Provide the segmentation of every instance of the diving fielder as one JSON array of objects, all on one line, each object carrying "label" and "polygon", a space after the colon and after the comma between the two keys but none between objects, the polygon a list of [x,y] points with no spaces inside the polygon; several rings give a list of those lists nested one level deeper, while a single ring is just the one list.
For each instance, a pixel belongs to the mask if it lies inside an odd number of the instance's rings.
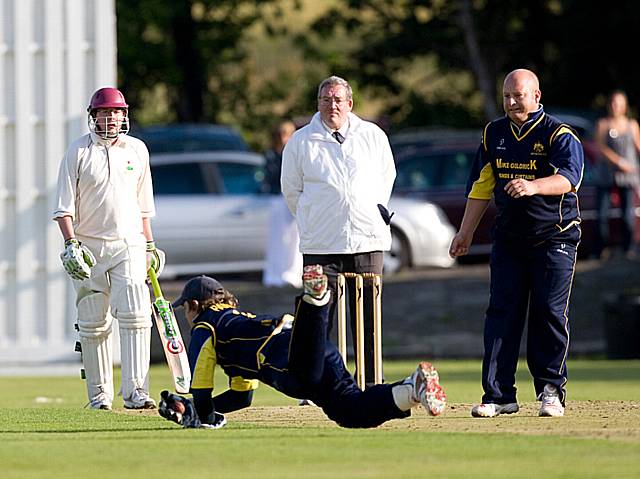
[{"label": "diving fielder", "polygon": [[114,87],[98,89],[92,96],[88,110],[89,133],[75,140],[68,149],[61,163],[59,171],[56,204],[53,217],[58,223],[66,244],[60,258],[76,289],[77,319],[90,408],[111,410],[114,397],[112,362],[112,318],[117,318],[120,335],[122,370],[122,393],[125,409],[155,408],[155,403],[148,393],[151,315],[149,290],[145,283],[148,266],[159,273],[163,266],[164,254],[155,248],[150,222],[155,213],[148,151],[143,142],[127,135],[129,129],[128,106],[122,93]]},{"label": "diving fielder", "polygon": [[[225,424],[224,413],[251,406],[254,391],[260,381],[291,397],[311,400],[322,409],[327,416],[342,427],[355,428],[373,428],[389,420],[408,417],[412,408],[421,404],[432,416],[442,414],[446,405],[446,396],[439,382],[438,373],[431,363],[422,361],[410,376],[400,382],[375,385],[362,391],[348,371],[336,346],[326,339],[330,298],[327,278],[321,265],[309,265],[304,268],[303,280],[304,294],[297,301],[296,316],[292,323],[286,316],[259,315],[239,310],[235,296],[214,279],[204,276],[193,278],[186,283],[180,297],[173,303],[174,307],[184,306],[186,319],[193,326],[189,349],[189,359],[193,376],[191,384],[192,401],[164,390],[158,411],[162,416],[185,427],[219,428]],[[229,377],[229,389],[212,398],[216,365]]]}]

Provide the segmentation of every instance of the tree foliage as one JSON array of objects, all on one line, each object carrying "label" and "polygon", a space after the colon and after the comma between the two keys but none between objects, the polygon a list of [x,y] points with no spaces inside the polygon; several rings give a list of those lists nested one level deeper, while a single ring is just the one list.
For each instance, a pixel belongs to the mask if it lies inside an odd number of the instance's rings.
[{"label": "tree foliage", "polygon": [[[635,33],[640,22],[640,3],[627,0],[607,5],[595,0],[547,0],[536,2],[525,0],[496,1],[486,0],[406,0],[391,2],[383,0],[349,0],[344,7],[334,9],[312,26],[315,31],[330,35],[340,28],[346,28],[350,36],[362,39],[361,48],[353,53],[348,74],[380,95],[391,96],[396,100],[389,103],[390,112],[402,112],[400,105],[409,100],[413,101],[410,113],[397,116],[398,123],[430,123],[441,105],[455,106],[457,95],[481,94],[485,120],[489,118],[487,104],[497,100],[503,76],[514,68],[523,67],[533,69],[540,77],[545,102],[564,107],[587,108],[600,105],[604,93],[614,88],[626,89],[633,104],[640,101],[638,70],[631,68],[630,48],[635,42]],[[426,56],[434,56],[439,74],[472,73],[473,83],[471,90],[452,89],[433,100],[414,87],[406,88],[403,84],[406,68],[413,60]],[[472,28],[477,38],[477,53],[465,41],[466,29]],[[468,102],[461,105],[471,114],[467,121],[478,117],[479,110]],[[481,65],[487,77],[487,85],[483,88],[479,81],[479,73],[474,64]],[[465,5],[469,10],[472,20],[466,26],[463,17]],[[456,123],[449,113],[444,122]]]},{"label": "tree foliage", "polygon": [[[508,0],[330,0],[320,3],[302,0],[117,0],[120,83],[143,122],[174,121],[201,121],[230,123],[240,127],[254,146],[263,145],[267,127],[283,117],[303,117],[315,112],[315,87],[328,74],[340,74],[354,85],[356,111],[370,115],[386,115],[394,127],[440,124],[459,126],[479,125],[498,113],[502,77],[516,67],[530,68],[540,75],[544,105],[585,109],[601,106],[605,93],[617,87],[627,91],[632,107],[640,100],[640,74],[632,65],[632,48],[640,18],[640,2],[624,1],[607,4],[593,0]],[[306,25],[291,16],[313,6],[321,12]]]},{"label": "tree foliage", "polygon": [[247,58],[247,53],[240,43],[245,30],[261,18],[261,7],[273,0],[139,0],[135,2],[117,0],[118,60],[120,83],[127,93],[127,97],[135,107],[154,101],[153,90],[161,86],[168,103],[167,119],[182,122],[216,121],[223,108],[234,108],[246,102],[246,90],[249,79],[243,74],[242,67]]}]

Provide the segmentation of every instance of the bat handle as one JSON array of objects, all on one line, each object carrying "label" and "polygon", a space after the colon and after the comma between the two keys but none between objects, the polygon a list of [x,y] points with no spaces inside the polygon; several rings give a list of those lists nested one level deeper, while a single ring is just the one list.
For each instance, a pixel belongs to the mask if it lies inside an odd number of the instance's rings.
[{"label": "bat handle", "polygon": [[148,272],[148,276],[150,280],[154,294],[154,295],[156,299],[163,298],[162,292],[159,284],[155,270],[153,268],[149,268]]}]

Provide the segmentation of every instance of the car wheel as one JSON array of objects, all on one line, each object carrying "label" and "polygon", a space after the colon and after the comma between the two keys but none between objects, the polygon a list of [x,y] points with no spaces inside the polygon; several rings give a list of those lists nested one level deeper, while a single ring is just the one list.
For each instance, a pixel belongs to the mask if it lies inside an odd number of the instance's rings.
[{"label": "car wheel", "polygon": [[392,238],[391,249],[384,254],[384,274],[395,274],[404,268],[408,268],[410,265],[410,252],[408,243],[402,232],[392,228],[391,234]]}]

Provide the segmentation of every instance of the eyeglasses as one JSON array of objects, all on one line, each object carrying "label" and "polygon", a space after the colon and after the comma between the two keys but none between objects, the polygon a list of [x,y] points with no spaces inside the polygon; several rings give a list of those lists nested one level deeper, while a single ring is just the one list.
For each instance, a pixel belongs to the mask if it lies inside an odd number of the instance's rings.
[{"label": "eyeglasses", "polygon": [[319,97],[319,102],[324,105],[330,105],[335,102],[337,106],[339,106],[348,101],[346,98],[336,97]]}]

